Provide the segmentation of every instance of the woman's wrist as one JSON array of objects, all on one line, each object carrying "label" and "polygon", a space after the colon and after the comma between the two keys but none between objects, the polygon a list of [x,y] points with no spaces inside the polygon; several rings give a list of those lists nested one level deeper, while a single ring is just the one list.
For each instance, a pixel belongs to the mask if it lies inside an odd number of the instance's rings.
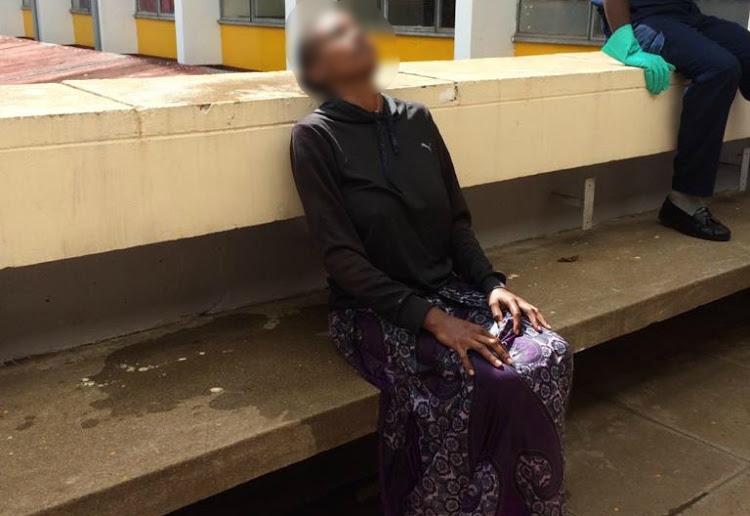
[{"label": "woman's wrist", "polygon": [[494,292],[498,290],[507,290],[507,288],[505,284],[501,282],[501,283],[498,284],[491,288],[487,294],[487,299],[489,300]]},{"label": "woman's wrist", "polygon": [[500,286],[504,287],[506,282],[506,278],[504,274],[496,272],[493,273],[487,276],[483,279],[479,285],[481,289],[485,294],[489,294],[491,291]]},{"label": "woman's wrist", "polygon": [[423,321],[423,328],[429,332],[435,334],[437,330],[440,325],[442,319],[448,315],[441,309],[436,307],[432,307],[427,313]]}]

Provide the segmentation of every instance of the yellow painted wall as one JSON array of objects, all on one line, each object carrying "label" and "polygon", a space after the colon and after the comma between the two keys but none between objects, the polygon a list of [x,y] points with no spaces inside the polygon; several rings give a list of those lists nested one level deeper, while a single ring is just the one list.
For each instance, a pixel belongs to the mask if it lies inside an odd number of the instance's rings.
[{"label": "yellow painted wall", "polygon": [[285,43],[285,31],[283,27],[269,27],[225,24],[221,28],[223,65],[252,70],[267,71],[285,70],[286,66]]},{"label": "yellow painted wall", "polygon": [[145,18],[136,18],[136,22],[138,45],[138,53],[145,55],[177,59],[177,53],[176,32],[174,20],[160,20]]},{"label": "yellow painted wall", "polygon": [[454,57],[454,39],[446,37],[414,36],[407,35],[397,35],[397,41],[398,49],[401,61],[421,61],[452,60]]},{"label": "yellow painted wall", "polygon": [[580,52],[589,52],[601,50],[600,48],[595,46],[581,45],[573,45],[542,43],[531,43],[517,42],[515,45],[515,56],[522,56],[550,54]]},{"label": "yellow painted wall", "polygon": [[73,26],[74,32],[74,40],[76,45],[91,47],[93,48],[95,44],[94,41],[94,34],[93,19],[90,14],[78,13],[72,13]]},{"label": "yellow painted wall", "polygon": [[[286,69],[284,28],[225,24],[221,26],[222,35],[223,65],[252,70],[269,71]],[[454,38],[435,37],[416,35],[397,35],[397,48],[402,62],[418,61],[452,60],[454,56]],[[515,43],[515,56],[537,55],[576,52],[590,52],[600,50],[595,46],[536,43]]]},{"label": "yellow painted wall", "polygon": [[29,38],[35,38],[34,29],[33,18],[32,13],[30,9],[23,9],[22,13],[23,15],[24,35]]},{"label": "yellow painted wall", "polygon": [[[223,65],[252,70],[269,71],[286,69],[285,42],[285,33],[283,28],[225,24],[221,26],[222,39]],[[454,38],[421,36],[399,35],[396,40],[401,61],[417,61],[450,60],[454,58]]]}]

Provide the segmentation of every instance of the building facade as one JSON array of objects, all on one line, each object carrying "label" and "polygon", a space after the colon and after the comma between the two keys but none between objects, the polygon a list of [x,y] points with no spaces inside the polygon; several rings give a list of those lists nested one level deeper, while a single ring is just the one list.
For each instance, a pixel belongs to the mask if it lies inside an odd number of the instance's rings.
[{"label": "building facade", "polygon": [[[250,70],[271,71],[286,68],[284,20],[298,0],[0,0],[0,33],[33,38],[52,43],[80,45],[118,53],[130,53],[174,59],[185,64],[218,65]],[[403,61],[449,60],[459,58],[512,55],[523,55],[596,50],[603,43],[598,16],[587,0],[397,0],[368,0],[376,3],[396,29],[400,54]],[[700,5],[709,12],[747,25],[749,0],[700,0]]]}]

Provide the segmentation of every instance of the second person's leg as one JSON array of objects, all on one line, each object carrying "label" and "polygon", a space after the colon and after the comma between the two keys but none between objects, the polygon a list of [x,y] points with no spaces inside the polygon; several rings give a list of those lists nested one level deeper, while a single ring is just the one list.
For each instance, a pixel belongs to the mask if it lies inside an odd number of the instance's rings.
[{"label": "second person's leg", "polygon": [[645,50],[661,54],[667,61],[675,66],[678,72],[692,81],[685,91],[673,183],[673,189],[687,195],[705,197],[713,195],[720,154],[728,115],[738,87],[742,73],[739,61],[733,54],[704,35],[697,29],[670,17],[655,17],[644,20],[640,25],[645,25],[664,35],[662,48],[645,48]]},{"label": "second person's leg", "polygon": [[685,91],[675,160],[672,191],[663,206],[659,216],[662,223],[687,235],[708,240],[725,241],[731,239],[731,231],[715,219],[702,200],[713,195],[727,120],[742,74],[740,62],[732,53],[700,32],[698,27],[705,18],[698,13],[694,16],[662,16],[646,18],[635,29],[644,50],[662,55],[670,63],[674,65],[679,73],[692,81]]},{"label": "second person's leg", "polygon": [[744,98],[750,100],[750,33],[745,27],[733,22],[705,15],[697,26],[698,30],[705,36],[715,42],[735,56],[740,65],[742,72],[739,88]]}]

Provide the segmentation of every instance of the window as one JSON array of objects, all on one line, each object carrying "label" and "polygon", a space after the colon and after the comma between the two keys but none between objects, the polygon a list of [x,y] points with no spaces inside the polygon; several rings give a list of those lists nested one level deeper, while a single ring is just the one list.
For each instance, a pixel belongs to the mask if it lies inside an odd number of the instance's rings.
[{"label": "window", "polygon": [[573,43],[588,43],[593,42],[600,43],[602,38],[600,18],[597,11],[588,0],[521,0],[518,11],[517,40],[526,41],[557,41]]},{"label": "window", "polygon": [[226,21],[265,24],[283,24],[285,20],[285,0],[221,0],[221,20]]},{"label": "window", "polygon": [[174,18],[174,0],[137,0],[137,14],[152,17]]},{"label": "window", "polygon": [[71,11],[74,12],[91,13],[91,0],[71,0]]},{"label": "window", "polygon": [[378,0],[378,6],[383,12],[388,21],[399,31],[444,32],[452,33],[455,26],[455,18],[456,0]]},{"label": "window", "polygon": [[725,0],[697,0],[696,2],[704,13],[736,22],[746,27],[748,25],[749,1]]},{"label": "window", "polygon": [[[520,0],[516,40],[523,41],[556,42],[578,44],[601,44],[603,40],[600,17],[597,10],[586,0]],[[747,25],[750,2],[731,0],[695,0],[703,12],[741,23],[743,27]]]},{"label": "window", "polygon": [[31,0],[22,0],[21,3],[21,8],[23,9],[30,10],[31,8]]}]

